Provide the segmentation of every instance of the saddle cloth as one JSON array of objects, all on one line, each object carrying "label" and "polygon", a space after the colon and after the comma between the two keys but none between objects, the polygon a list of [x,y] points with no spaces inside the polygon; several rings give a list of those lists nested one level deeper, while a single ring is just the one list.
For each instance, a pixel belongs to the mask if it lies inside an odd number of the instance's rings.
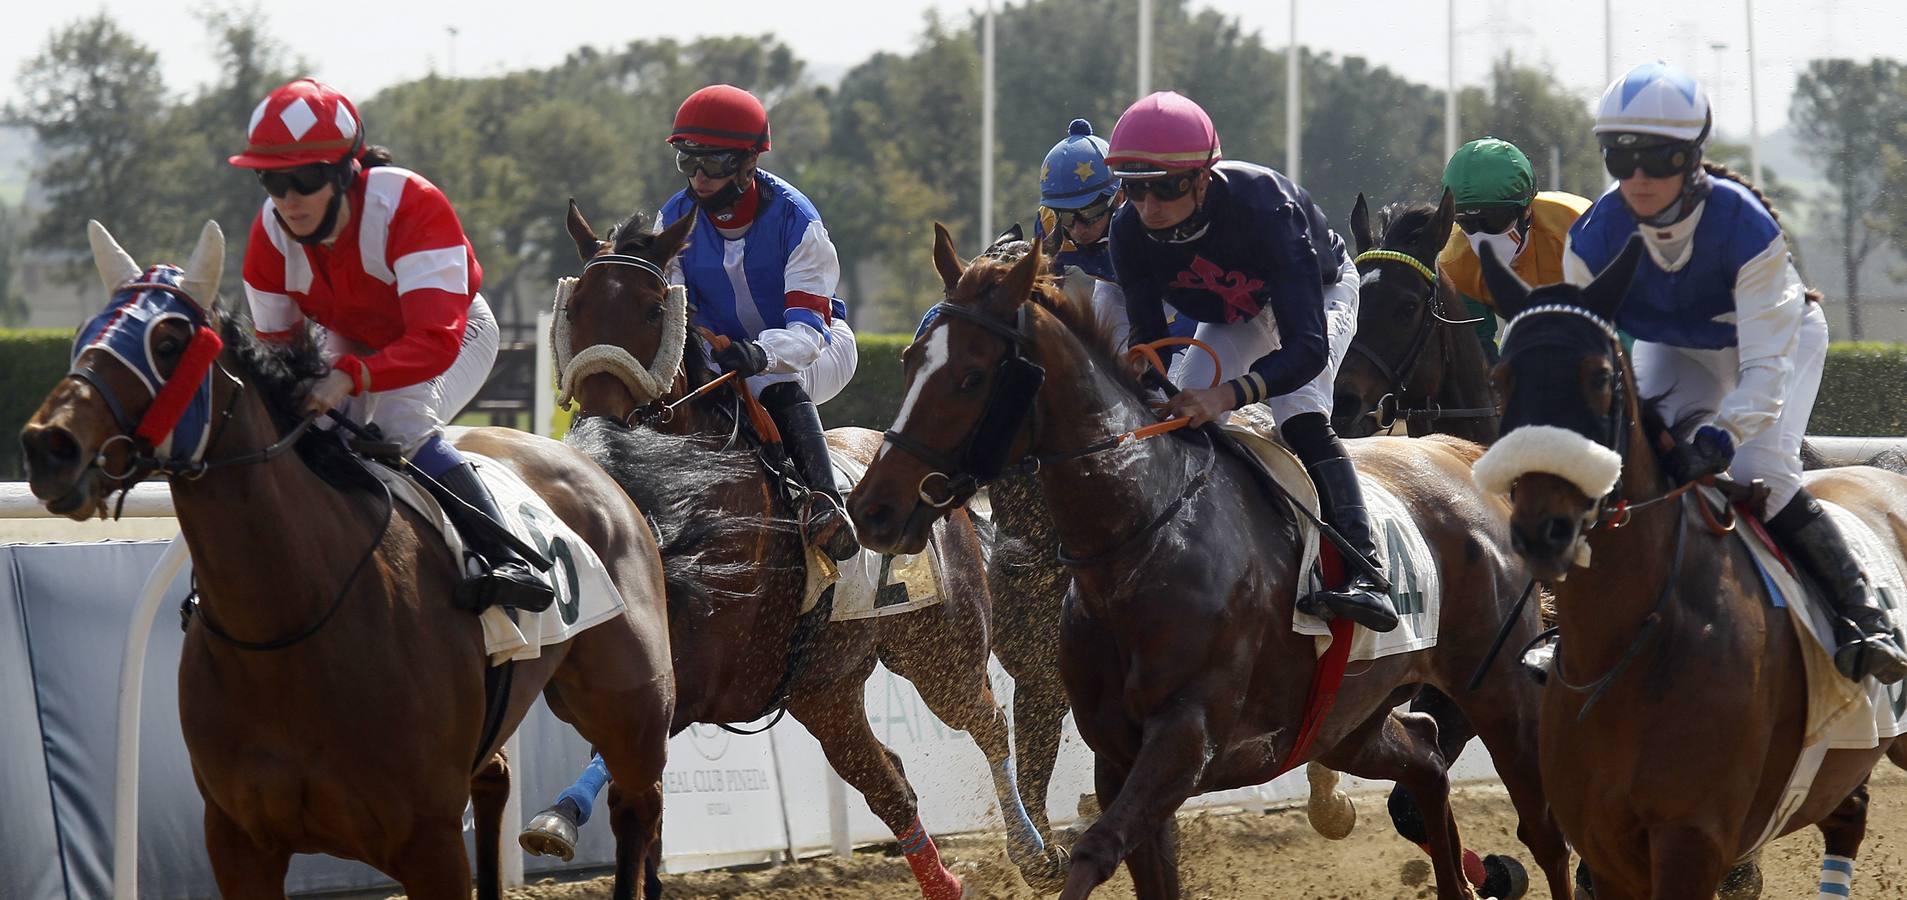
[{"label": "saddle cloth", "polygon": [[[1884,686],[1871,678],[1857,684],[1841,676],[1832,660],[1835,641],[1828,608],[1815,586],[1796,577],[1747,512],[1737,511],[1738,526],[1734,531],[1749,550],[1775,605],[1787,608],[1795,624],[1808,684],[1808,712],[1802,750],[1783,796],[1755,847],[1775,838],[1805,799],[1828,749],[1869,749],[1907,731],[1907,686]],[[1860,561],[1880,601],[1897,623],[1904,621],[1899,602],[1907,593],[1907,581],[1892,550],[1866,523],[1840,506],[1820,501]],[[1719,508],[1725,501],[1706,487],[1701,500]]]},{"label": "saddle cloth", "polygon": [[[565,642],[588,628],[621,614],[625,605],[607,570],[592,548],[555,515],[548,506],[509,466],[464,450],[505,516],[510,531],[556,564],[540,576],[555,589],[557,601],[540,614],[519,610],[515,621],[502,608],[492,607],[479,614],[490,664],[538,658],[542,647]],[[393,497],[436,525],[455,558],[464,560],[463,541],[434,497],[411,478],[379,463],[366,467],[390,488]]]},{"label": "saddle cloth", "polygon": [[[829,567],[838,570],[830,622],[886,617],[914,611],[941,603],[942,597],[938,581],[939,551],[931,538],[923,553],[897,555],[881,554],[865,549],[849,560],[834,562],[814,548],[809,548],[810,590],[803,611],[807,610],[819,596],[817,585],[825,587],[826,577],[821,577]],[[844,497],[853,490],[865,473],[865,465],[837,450],[831,452],[837,484]]]},{"label": "saddle cloth", "polygon": [[[1392,584],[1391,598],[1400,616],[1400,627],[1388,633],[1376,633],[1362,626],[1353,628],[1349,661],[1365,661],[1436,646],[1439,625],[1441,589],[1440,574],[1429,546],[1401,501],[1370,476],[1360,473],[1360,481],[1384,569]],[[1259,403],[1232,412],[1222,427],[1262,460],[1286,494],[1315,515],[1319,508],[1318,493],[1298,458],[1279,440],[1270,410]],[[1322,655],[1331,643],[1329,622],[1300,612],[1294,614],[1293,631],[1316,637],[1318,654]],[[1303,546],[1300,572],[1316,573],[1321,533],[1300,515],[1299,526]],[[1315,577],[1307,577],[1311,590],[1317,586]]]}]

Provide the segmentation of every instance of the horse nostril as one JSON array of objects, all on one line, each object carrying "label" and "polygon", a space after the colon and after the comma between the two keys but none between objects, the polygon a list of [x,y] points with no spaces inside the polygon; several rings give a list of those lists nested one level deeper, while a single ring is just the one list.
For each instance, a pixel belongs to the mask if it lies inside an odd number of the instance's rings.
[{"label": "horse nostril", "polygon": [[1569,543],[1574,537],[1574,525],[1568,517],[1557,516],[1549,519],[1546,523],[1544,533],[1545,540],[1553,547],[1559,549]]},{"label": "horse nostril", "polygon": [[1516,554],[1526,556],[1529,554],[1529,548],[1522,529],[1513,527],[1511,537],[1512,549]]},{"label": "horse nostril", "polygon": [[77,463],[80,457],[80,451],[77,441],[63,428],[48,426],[30,426],[22,431],[20,440],[29,467],[44,471],[63,469]]}]

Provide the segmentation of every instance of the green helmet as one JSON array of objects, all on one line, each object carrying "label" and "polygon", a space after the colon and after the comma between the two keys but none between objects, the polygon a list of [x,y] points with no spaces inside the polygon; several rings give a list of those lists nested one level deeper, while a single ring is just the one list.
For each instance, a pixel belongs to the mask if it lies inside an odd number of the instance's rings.
[{"label": "green helmet", "polygon": [[1493,137],[1487,137],[1464,144],[1450,160],[1443,175],[1443,186],[1452,193],[1457,210],[1506,206],[1527,206],[1535,194],[1533,171],[1527,156],[1513,144]]}]

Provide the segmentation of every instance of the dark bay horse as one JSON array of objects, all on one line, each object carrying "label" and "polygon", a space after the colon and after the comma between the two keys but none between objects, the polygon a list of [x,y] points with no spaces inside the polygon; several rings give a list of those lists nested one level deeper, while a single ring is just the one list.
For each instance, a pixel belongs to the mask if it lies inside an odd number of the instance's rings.
[{"label": "dark bay horse", "polygon": [[[669,386],[661,396],[645,395],[644,377],[622,368],[585,375],[575,384],[579,418],[567,441],[602,463],[639,502],[653,502],[663,541],[679,697],[674,725],[749,721],[773,710],[783,687],[787,711],[819,740],[832,767],[865,797],[871,809],[901,840],[925,895],[932,900],[958,898],[961,883],[938,863],[898,757],[879,742],[868,723],[863,686],[877,660],[915,685],[929,709],[949,726],[970,733],[992,764],[1016,862],[1029,866],[1039,854],[1037,835],[1027,826],[1013,782],[1007,724],[988,683],[989,607],[982,547],[965,513],[937,528],[934,539],[941,554],[940,604],[893,616],[827,623],[810,633],[798,619],[804,584],[802,541],[757,452],[735,441],[734,395],[725,388],[682,403],[649,424],[626,425],[701,388],[710,380],[699,335],[686,333],[680,364],[654,378]],[[632,258],[664,269],[680,249],[694,221],[687,216],[657,233],[638,215],[601,240],[572,202],[567,225],[586,267],[562,314],[573,349],[618,347],[635,366],[652,366],[663,348],[668,296],[661,278]],[[830,444],[865,462],[881,442],[878,432],[843,427],[828,432]]]},{"label": "dark bay horse", "polygon": [[[195,301],[216,296],[224,239],[209,222],[181,279],[154,287],[171,269],[142,270],[93,222],[95,259],[113,302],[101,316],[116,316],[144,293],[158,291],[169,310],[132,334],[152,362],[153,383],[103,346],[86,346],[21,433],[33,491],[52,512],[82,520],[105,512],[110,492],[125,489],[150,467],[169,472],[175,511],[192,557],[199,598],[179,662],[181,725],[205,808],[206,846],[222,895],[240,898],[281,897],[291,855],[316,852],[364,861],[398,880],[411,897],[463,900],[472,888],[460,821],[467,801],[475,802],[480,897],[497,898],[498,837],[510,773],[498,750],[538,696],[596,746],[631,788],[611,798],[619,847],[618,884],[634,884],[647,844],[659,838],[662,769],[673,700],[660,559],[643,515],[595,464],[557,443],[501,428],[470,430],[456,443],[513,468],[606,563],[626,606],[624,613],[515,666],[502,725],[484,747],[486,650],[477,616],[451,607],[461,569],[432,527],[359,471],[336,438],[309,431],[296,412],[301,385],[328,368],[309,346],[284,355],[256,342],[248,322]],[[208,409],[218,414],[205,441],[204,464],[136,457],[151,450],[132,435],[174,377],[191,387],[201,377],[210,382]],[[360,476],[349,490],[329,484],[313,467]]]},{"label": "dark bay horse", "polygon": [[[945,229],[937,229],[935,259],[949,295],[938,321],[906,351],[906,392],[893,431],[848,504],[864,543],[903,553],[925,545],[929,527],[1009,459],[1034,458],[1075,578],[1061,621],[1060,664],[1077,725],[1096,755],[1095,782],[1105,812],[1074,847],[1063,898],[1084,898],[1124,860],[1142,899],[1179,895],[1172,813],[1192,794],[1258,784],[1313,758],[1343,772],[1403,782],[1424,806],[1440,898],[1469,897],[1434,721],[1391,709],[1415,684],[1432,682],[1459,699],[1494,753],[1521,818],[1519,834],[1533,847],[1554,893],[1565,895],[1567,852],[1542,800],[1534,752],[1536,690],[1516,679],[1491,679],[1478,693],[1462,690],[1522,581],[1507,552],[1504,508],[1469,485],[1468,469],[1479,448],[1449,439],[1358,441],[1356,460],[1405,503],[1437,554],[1446,592],[1439,646],[1358,665],[1305,753],[1294,753],[1316,659],[1314,640],[1291,631],[1292,605],[1299,582],[1297,532],[1291,518],[1266,499],[1244,463],[1212,446],[1206,434],[1124,443],[1108,453],[1078,452],[1154,421],[1144,393],[1115,358],[1091,316],[1038,274],[1037,251],[1011,263],[986,257],[962,264]],[[1533,635],[1537,624],[1531,610],[1516,629]]]},{"label": "dark bay horse", "polygon": [[1441,204],[1391,204],[1380,211],[1375,241],[1365,197],[1359,194],[1350,219],[1362,283],[1359,297],[1358,328],[1335,382],[1333,426],[1342,436],[1357,437],[1378,433],[1401,419],[1412,437],[1439,432],[1489,445],[1497,435],[1497,413],[1488,378],[1489,363],[1454,287],[1437,272],[1437,258],[1451,231],[1453,212],[1448,191]]},{"label": "dark bay horse", "polygon": [[[1714,896],[1730,867],[1752,850],[1774,815],[1800,751],[1808,701],[1802,654],[1788,610],[1772,606],[1760,575],[1738,540],[1705,522],[1694,497],[1675,496],[1655,450],[1674,437],[1637,395],[1633,373],[1610,324],[1643,250],[1638,238],[1589,286],[1527,286],[1489,255],[1483,269],[1500,311],[1512,320],[1494,378],[1504,406],[1504,438],[1476,468],[1479,482],[1490,488],[1513,487],[1511,525],[1517,551],[1538,575],[1553,582],[1562,641],[1544,696],[1541,741],[1543,781],[1558,820],[1592,871],[1598,900],[1689,898]],[[1885,748],[1828,751],[1804,802],[1778,827],[1783,834],[1814,822],[1823,830],[1830,853],[1853,858],[1865,829],[1865,779]],[[1857,514],[1900,553],[1907,478],[1869,467],[1814,471],[1805,480],[1810,491]]]}]

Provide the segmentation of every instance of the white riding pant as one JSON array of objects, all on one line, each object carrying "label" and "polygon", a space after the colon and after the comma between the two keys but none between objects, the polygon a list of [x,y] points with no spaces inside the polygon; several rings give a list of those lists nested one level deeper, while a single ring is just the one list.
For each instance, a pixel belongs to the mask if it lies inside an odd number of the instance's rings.
[{"label": "white riding pant", "polygon": [[[1279,424],[1297,415],[1313,412],[1331,416],[1335,377],[1356,332],[1360,277],[1354,262],[1348,258],[1342,263],[1337,283],[1324,289],[1324,319],[1327,341],[1327,361],[1321,373],[1295,391],[1263,401]],[[1255,317],[1231,323],[1199,323],[1193,337],[1211,347],[1217,356],[1217,382],[1222,383],[1244,375],[1250,366],[1280,346],[1275,317],[1268,306]],[[1193,346],[1181,352],[1171,367],[1170,380],[1180,388],[1206,388],[1214,382],[1214,363],[1212,356]]]},{"label": "white riding pant", "polygon": [[[1775,422],[1738,447],[1729,474],[1740,482],[1762,479],[1770,491],[1767,508],[1769,516],[1781,510],[1799,491],[1802,471],[1800,449],[1822,377],[1829,340],[1827,322],[1818,304],[1808,303],[1799,328],[1787,392]],[[1659,411],[1672,424],[1687,416],[1712,414],[1739,379],[1739,354],[1735,347],[1718,350],[1691,349],[1637,340],[1632,355],[1638,391],[1644,399],[1660,396]]]},{"label": "white riding pant", "polygon": [[[410,386],[347,397],[339,411],[361,424],[377,423],[386,438],[400,444],[408,456],[437,434],[473,400],[493,369],[499,346],[499,328],[487,303],[480,294],[472,297],[459,353],[449,368],[437,377]],[[328,362],[363,348],[351,347],[352,341],[320,327],[322,353]],[[333,424],[327,419],[319,419],[320,428]]]}]

